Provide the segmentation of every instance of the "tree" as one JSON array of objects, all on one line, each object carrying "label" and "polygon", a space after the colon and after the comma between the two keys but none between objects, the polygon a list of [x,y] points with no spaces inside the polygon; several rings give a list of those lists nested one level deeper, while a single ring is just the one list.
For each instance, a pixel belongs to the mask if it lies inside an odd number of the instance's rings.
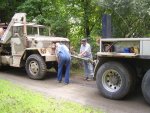
[{"label": "tree", "polygon": [[65,11],[64,9],[65,7],[63,3],[64,1],[59,0],[55,1],[51,0],[27,0],[25,3],[18,8],[19,11],[23,11],[27,13],[28,17],[29,17],[28,20],[31,21],[34,19],[36,19],[38,23],[43,24],[50,27],[51,29],[52,34],[54,34],[56,36],[62,36],[66,37],[68,32],[68,16],[67,16]]},{"label": "tree", "polygon": [[146,35],[150,32],[148,28],[150,23],[149,21],[148,21],[150,17],[149,16],[149,8],[150,2],[145,0],[113,0],[108,0],[102,1],[104,0],[98,0],[99,5],[105,10],[104,13],[107,13],[111,15],[112,17],[113,35],[113,37],[144,37],[144,35]]},{"label": "tree", "polygon": [[2,0],[4,1],[1,0],[0,3],[1,4],[0,7],[0,16],[1,22],[8,23],[11,19],[15,12],[18,6],[22,4],[25,0],[19,0],[21,1],[15,0]]},{"label": "tree", "polygon": [[99,8],[96,4],[96,3],[91,0],[55,0],[57,1],[49,0],[26,0],[24,4],[19,7],[18,10],[21,11],[26,12],[29,17],[28,20],[32,20],[35,18],[38,22],[39,23],[44,24],[50,27],[51,29],[52,34],[53,34],[56,36],[61,36],[68,37],[71,41],[73,46],[79,46],[80,39],[84,37],[89,37],[96,36],[100,34],[101,26],[101,22],[100,20],[102,11]]}]

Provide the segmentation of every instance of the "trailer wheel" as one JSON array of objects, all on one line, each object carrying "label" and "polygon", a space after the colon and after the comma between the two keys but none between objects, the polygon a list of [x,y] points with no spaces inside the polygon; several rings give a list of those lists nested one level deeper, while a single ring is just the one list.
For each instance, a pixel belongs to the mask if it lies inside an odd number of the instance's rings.
[{"label": "trailer wheel", "polygon": [[46,65],[43,59],[40,55],[36,54],[32,54],[34,55],[31,55],[27,58],[26,63],[26,67],[25,65],[26,71],[28,75],[31,79],[37,79],[35,80],[43,79],[44,78],[47,71]]},{"label": "trailer wheel", "polygon": [[144,76],[142,82],[142,92],[144,97],[146,101],[146,102],[150,104],[150,69],[149,69]]},{"label": "trailer wheel", "polygon": [[132,83],[131,84],[132,80],[132,79],[130,71],[122,64],[118,62],[107,62],[103,64],[102,64],[97,73],[96,78],[96,82],[99,90],[103,96],[111,99],[121,99],[123,98],[130,92]]}]

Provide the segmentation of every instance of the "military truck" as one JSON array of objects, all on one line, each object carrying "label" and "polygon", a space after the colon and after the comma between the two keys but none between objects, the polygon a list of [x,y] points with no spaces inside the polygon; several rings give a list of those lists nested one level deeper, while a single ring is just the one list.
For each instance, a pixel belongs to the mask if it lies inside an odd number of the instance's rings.
[{"label": "military truck", "polygon": [[141,85],[143,95],[146,101],[150,104],[150,49],[150,38],[106,38],[104,39],[100,39],[100,50],[97,54],[97,61],[95,69],[96,83],[99,90],[102,95],[107,98],[112,99],[121,99],[125,97],[134,91],[134,89],[139,88],[138,85]]},{"label": "military truck", "polygon": [[54,37],[49,35],[50,33],[48,29],[45,26],[36,24],[37,23],[30,22],[26,22],[26,13],[16,13],[12,18],[0,41],[0,69],[4,66],[10,66],[14,67],[25,68],[27,73],[30,78],[35,79],[42,79],[45,77],[47,70],[53,67],[57,70],[57,65],[55,52],[54,47],[54,43],[59,42],[66,44],[69,48],[69,39],[61,37]]}]

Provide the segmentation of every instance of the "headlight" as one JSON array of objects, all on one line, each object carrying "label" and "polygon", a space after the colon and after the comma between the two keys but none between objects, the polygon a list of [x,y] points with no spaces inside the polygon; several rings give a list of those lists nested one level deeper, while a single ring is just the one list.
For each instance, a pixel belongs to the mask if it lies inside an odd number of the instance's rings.
[{"label": "headlight", "polygon": [[46,54],[46,48],[41,48],[43,49],[40,49],[41,54]]}]

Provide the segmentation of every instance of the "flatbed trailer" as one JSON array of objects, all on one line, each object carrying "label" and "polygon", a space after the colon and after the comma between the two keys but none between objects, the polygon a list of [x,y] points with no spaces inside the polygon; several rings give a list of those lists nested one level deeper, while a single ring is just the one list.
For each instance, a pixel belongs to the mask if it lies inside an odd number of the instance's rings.
[{"label": "flatbed trailer", "polygon": [[121,99],[125,97],[131,93],[136,89],[138,82],[139,84],[141,83],[142,92],[144,97],[146,101],[150,104],[150,38],[106,38],[104,39],[100,39],[100,50],[97,54],[97,61],[96,66],[94,71],[94,75],[96,79],[97,86],[100,92],[104,97],[112,99]]}]

